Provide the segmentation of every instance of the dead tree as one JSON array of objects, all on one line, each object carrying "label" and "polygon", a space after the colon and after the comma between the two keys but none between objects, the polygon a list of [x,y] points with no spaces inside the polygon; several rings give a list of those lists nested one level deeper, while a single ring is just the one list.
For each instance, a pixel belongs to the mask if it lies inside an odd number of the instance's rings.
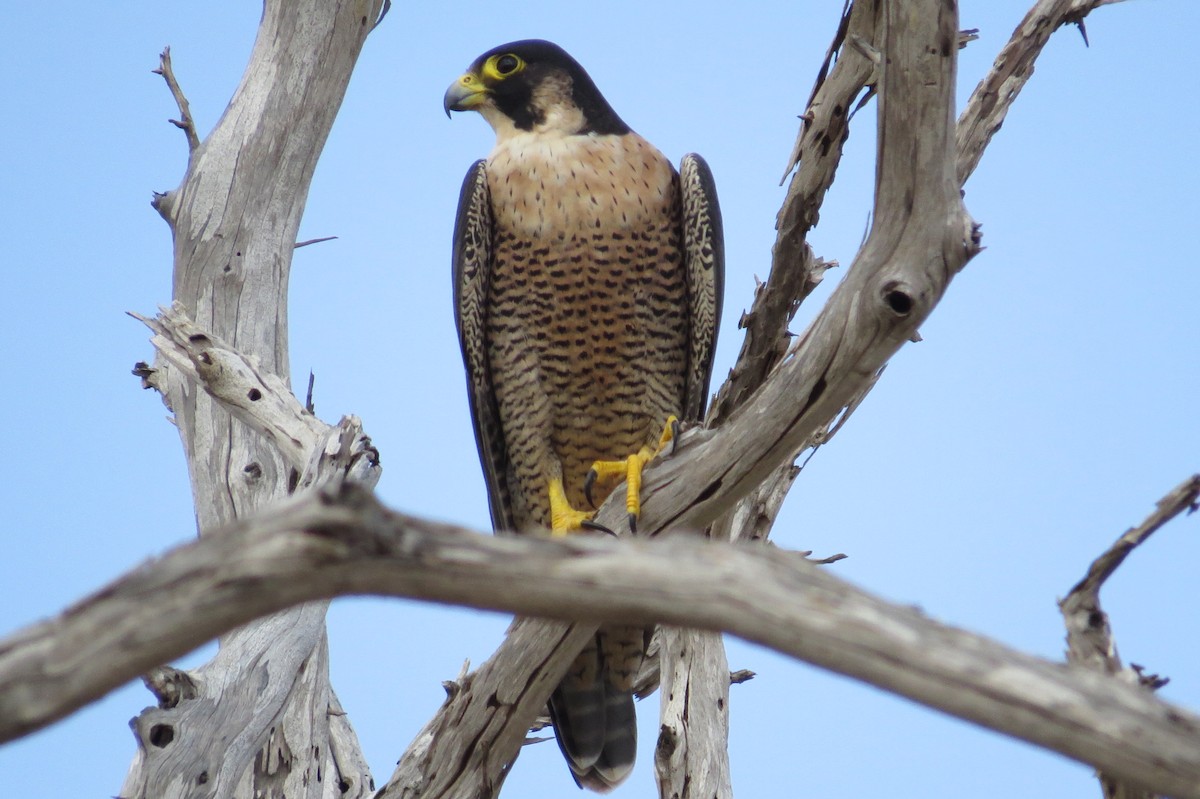
[{"label": "dead tree", "polygon": [[[164,52],[161,70],[177,99],[190,150],[185,180],[155,203],[175,234],[175,304],[151,320],[158,360],[138,371],[172,408],[187,452],[202,538],[126,575],[61,616],[0,641],[0,741],[22,735],[62,716],[142,673],[160,702],[136,721],[141,748],[121,794],[126,797],[219,796],[495,796],[548,695],[583,642],[601,621],[672,624],[659,639],[664,723],[655,758],[661,796],[732,796],[726,746],[729,675],[717,631],[727,631],[1098,767],[1106,791],[1200,796],[1200,718],[1155,699],[1156,680],[1121,666],[1099,607],[1098,586],[1133,545],[1198,500],[1200,478],[1192,477],[1164,498],[1157,513],[1117,543],[1064,603],[1074,660],[1098,666],[1095,672],[1034,658],[854,590],[798,555],[760,546],[792,481],[797,453],[829,440],[879,378],[883,367],[934,309],[952,278],[979,249],[979,235],[960,192],[1053,30],[1082,18],[1107,0],[1043,0],[1034,6],[956,123],[953,100],[959,31],[954,3],[943,0],[860,0],[846,9],[800,129],[770,275],[742,320],[744,348],[703,429],[688,432],[678,454],[647,471],[639,540],[494,538],[397,514],[374,500],[379,459],[356,419],[325,425],[296,399],[288,383],[286,310],[288,266],[312,172],[358,53],[385,3],[268,2],[250,64],[223,120],[202,143]],[[323,613],[330,598],[347,593],[377,593],[506,610],[523,615],[493,658],[449,686],[448,702],[421,732],[378,794],[329,681]],[[854,102],[874,96],[879,102],[878,168],[872,230],[845,278],[806,332],[790,342],[786,325],[826,268],[804,240],[834,175]],[[215,636],[222,636],[218,657],[191,674],[159,665]],[[623,508],[610,501],[598,515],[615,530]],[[710,530],[708,537],[658,534]]]}]

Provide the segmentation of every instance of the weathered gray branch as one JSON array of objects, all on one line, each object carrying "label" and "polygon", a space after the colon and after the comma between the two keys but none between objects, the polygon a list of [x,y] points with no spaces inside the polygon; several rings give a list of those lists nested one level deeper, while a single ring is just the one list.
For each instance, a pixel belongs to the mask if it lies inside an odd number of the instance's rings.
[{"label": "weathered gray branch", "polygon": [[733,796],[728,751],[729,689],[729,667],[720,633],[666,625],[658,630],[662,698],[662,708],[659,733],[654,752],[655,773],[660,799],[690,799],[695,796],[722,799]]},{"label": "weathered gray branch", "polygon": [[160,66],[152,72],[163,77],[176,102],[181,117],[177,120],[170,120],[172,124],[184,131],[189,146],[189,157],[199,148],[200,142],[190,110],[190,106],[174,74],[169,46],[160,53]]},{"label": "weathered gray branch", "polygon": [[[787,171],[796,170],[776,222],[778,233],[767,282],[757,284],[751,310],[742,315],[738,326],[745,331],[739,358],[713,401],[706,424],[715,427],[742,405],[764,382],[786,352],[789,342],[788,326],[802,301],[818,286],[830,264],[815,256],[805,237],[816,222],[825,193],[833,181],[847,135],[851,103],[875,72],[874,63],[852,48],[845,47],[847,41],[874,40],[879,5],[875,2],[848,3],[806,108]],[[660,634],[663,688],[659,737],[654,758],[660,797],[675,799],[727,799],[732,793],[728,755],[729,683],[723,678],[728,667],[721,638],[702,632],[668,628]],[[786,493],[798,472],[789,462],[782,465],[714,524],[709,533],[715,540],[765,539]]]},{"label": "weathered gray branch", "polygon": [[[787,171],[795,170],[776,222],[778,232],[767,281],[757,287],[752,307],[738,322],[745,331],[742,348],[729,377],[718,393],[710,417],[714,422],[726,417],[757,389],[782,357],[788,345],[787,326],[802,301],[818,286],[830,264],[815,256],[805,238],[817,221],[824,195],[833,182],[849,129],[850,108],[875,73],[875,66],[857,50],[845,45],[850,38],[873,41],[880,4],[878,0],[862,0],[849,7],[830,47],[805,110]],[[838,62],[829,70],[835,55]]]},{"label": "weathered gray branch", "polygon": [[1108,674],[1122,674],[1130,683],[1141,683],[1140,675],[1123,666],[1117,653],[1106,615],[1102,612],[1099,601],[1099,592],[1107,580],[1133,551],[1168,522],[1180,514],[1196,512],[1200,496],[1200,475],[1192,475],[1158,501],[1156,510],[1139,525],[1126,531],[1109,549],[1092,563],[1086,575],[1059,604],[1068,630],[1068,660]]},{"label": "weathered gray branch", "polygon": [[[920,4],[905,3],[889,12],[888,61],[896,66],[885,71],[880,99],[879,167],[873,227],[849,274],[770,378],[718,431],[701,431],[690,440],[701,440],[649,470],[644,485],[643,527],[651,531],[668,527],[703,528],[782,464],[846,407],[933,310],[952,277],[978,249],[974,225],[962,206],[954,169],[952,101],[956,31],[952,14],[941,15],[942,3],[932,2],[927,17],[920,17]],[[921,30],[921,19],[938,21],[937,30]],[[692,495],[681,503],[675,498],[680,492]]]},{"label": "weathered gray branch", "polygon": [[[10,738],[226,630],[264,613],[341,594],[370,593],[424,598],[556,618],[666,623],[726,631],[1091,764],[1126,781],[1173,796],[1200,797],[1200,717],[1164,703],[1144,690],[1090,671],[1025,655],[980,636],[934,622],[912,608],[891,605],[852,587],[793,553],[755,545],[731,545],[683,536],[619,542],[604,536],[561,539],[493,537],[388,512],[365,490],[347,482],[296,497],[254,521],[239,523],[168,553],[53,619],[0,644],[0,738]],[[493,713],[504,715],[533,687],[518,680],[491,694]],[[482,761],[505,754],[482,745],[472,755]],[[534,669],[532,681],[550,678]]]},{"label": "weathered gray branch", "polygon": [[[1108,620],[1100,605],[1099,593],[1103,585],[1131,553],[1161,527],[1181,513],[1196,511],[1200,497],[1200,473],[1190,477],[1158,501],[1156,510],[1139,525],[1128,530],[1103,554],[1092,563],[1086,575],[1059,604],[1067,628],[1068,662],[1080,665],[1151,692],[1167,682],[1156,675],[1145,674],[1139,667],[1126,667],[1122,664]],[[1127,784],[1102,770],[1098,775],[1105,799],[1153,799],[1158,794],[1137,786]]]},{"label": "weathered gray branch", "polygon": [[993,67],[973,92],[960,119],[957,134],[959,184],[965,184],[977,166],[991,138],[999,131],[1012,104],[1034,72],[1034,64],[1052,34],[1062,26],[1073,23],[1082,26],[1084,18],[1095,9],[1121,0],[1037,0],[1014,31],[1008,42],[996,57]]},{"label": "weathered gray branch", "polygon": [[[788,325],[800,304],[819,283],[828,267],[837,264],[814,256],[805,239],[817,222],[824,194],[834,182],[843,147],[848,137],[851,112],[869,98],[876,78],[876,63],[867,50],[875,41],[879,0],[862,0],[849,5],[826,56],[805,109],[786,172],[792,175],[777,221],[778,233],[768,280],[757,287],[752,308],[744,313],[738,325],[746,330],[742,350],[727,383],[721,387],[714,408],[719,415],[730,411],[761,385],[786,348]],[[1039,0],[1030,10],[995,60],[994,66],[975,89],[959,119],[956,134],[957,169],[960,187],[967,181],[1033,71],[1033,66],[1052,33],[1067,24],[1080,24],[1092,10],[1121,0]]]},{"label": "weathered gray branch", "polygon": [[298,471],[303,468],[320,441],[328,432],[330,426],[318,419],[299,402],[285,380],[260,366],[256,360],[235,349],[191,320],[180,302],[152,317],[130,314],[148,326],[154,334],[150,341],[160,357],[160,368],[165,365],[178,375],[205,392],[238,421],[267,438],[278,451],[289,468]]},{"label": "weathered gray branch", "polygon": [[[205,533],[286,497],[311,459],[308,478],[315,482],[323,469],[374,475],[361,431],[331,430],[279,403],[274,441],[241,422],[249,405],[290,396],[286,302],[291,258],[315,165],[341,102],[355,61],[383,1],[266,0],[257,38],[244,76],[217,128],[201,143],[165,52],[159,70],[174,95],[189,142],[188,168],[179,189],[155,196],[154,206],[170,225],[174,239],[174,297],[177,315],[189,317],[208,335],[238,350],[237,360],[198,362],[199,382],[167,346],[153,368],[140,365],[136,372],[161,393],[174,416],[188,460],[199,529]],[[329,684],[323,603],[288,609],[238,630],[225,629],[217,657],[191,675],[195,691],[173,705],[147,709],[135,723],[139,749],[121,792],[126,797],[236,796],[285,795],[292,797],[365,796],[372,788],[370,775]],[[245,379],[259,383],[235,397],[222,390]],[[245,374],[226,376],[225,371],[243,366]]]}]

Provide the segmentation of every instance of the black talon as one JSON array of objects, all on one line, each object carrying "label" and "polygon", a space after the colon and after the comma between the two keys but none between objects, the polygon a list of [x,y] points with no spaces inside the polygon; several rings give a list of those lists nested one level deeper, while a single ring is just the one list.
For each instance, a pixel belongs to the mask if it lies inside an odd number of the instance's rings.
[{"label": "black talon", "polygon": [[628,518],[629,526],[631,534],[637,534],[637,515],[633,513],[629,513]]},{"label": "black talon", "polygon": [[611,536],[616,537],[617,534],[612,530],[606,526],[589,519],[581,522],[580,525],[581,529],[585,529],[605,533]]},{"label": "black talon", "polygon": [[598,475],[597,471],[593,467],[587,474],[583,486],[584,495],[590,505],[593,509],[597,508],[592,495],[592,490]]},{"label": "black talon", "polygon": [[678,444],[680,431],[680,422],[678,418],[675,418],[670,424],[672,432],[671,450],[670,453],[673,456],[676,452]]}]

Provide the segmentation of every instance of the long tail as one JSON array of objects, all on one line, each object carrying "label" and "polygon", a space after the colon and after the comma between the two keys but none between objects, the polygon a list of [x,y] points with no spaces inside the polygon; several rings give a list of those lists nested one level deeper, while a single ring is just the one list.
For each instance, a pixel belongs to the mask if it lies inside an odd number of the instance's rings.
[{"label": "long tail", "polygon": [[635,762],[637,734],[632,682],[640,666],[645,648],[646,631],[641,628],[610,627],[601,629],[575,660],[570,670],[551,697],[548,707],[558,743],[578,785],[602,793],[612,790],[628,776]]}]

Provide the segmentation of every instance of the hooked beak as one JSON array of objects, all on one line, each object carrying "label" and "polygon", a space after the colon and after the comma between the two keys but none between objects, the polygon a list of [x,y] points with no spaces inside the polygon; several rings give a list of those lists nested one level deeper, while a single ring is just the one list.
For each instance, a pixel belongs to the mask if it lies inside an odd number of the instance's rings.
[{"label": "hooked beak", "polygon": [[461,111],[473,109],[484,101],[489,92],[479,77],[472,73],[468,72],[459,77],[447,90],[444,96],[444,110],[449,118],[451,111]]}]

